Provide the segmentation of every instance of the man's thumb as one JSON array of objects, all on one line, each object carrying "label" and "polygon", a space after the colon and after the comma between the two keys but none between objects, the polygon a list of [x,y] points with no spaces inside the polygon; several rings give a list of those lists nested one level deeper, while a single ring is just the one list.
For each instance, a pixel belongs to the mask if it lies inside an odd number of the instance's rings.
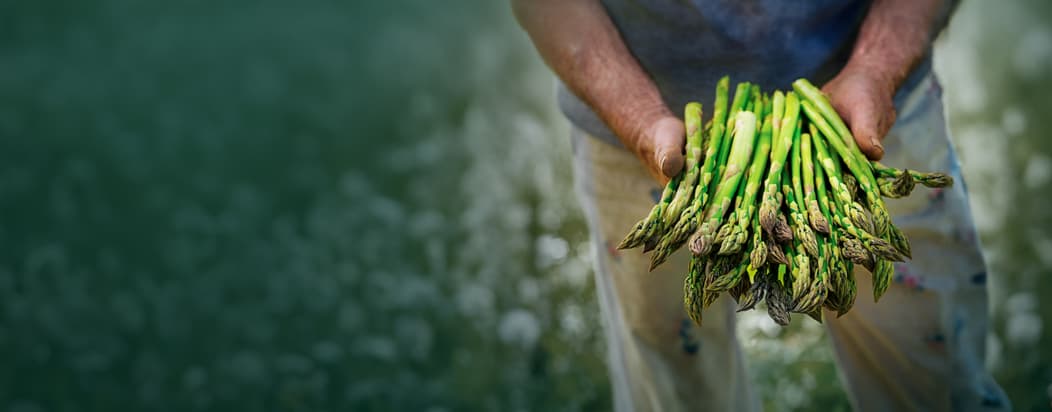
[{"label": "man's thumb", "polygon": [[873,116],[853,116],[854,122],[849,123],[852,133],[859,148],[868,159],[875,160],[880,160],[884,154],[884,149],[880,141],[882,136],[881,126],[878,120]]},{"label": "man's thumb", "polygon": [[683,150],[685,142],[685,129],[683,123],[675,118],[668,118],[660,121],[659,125],[655,129],[655,135],[653,135],[655,163],[663,175],[668,178],[672,178],[680,172],[684,165],[684,161]]}]

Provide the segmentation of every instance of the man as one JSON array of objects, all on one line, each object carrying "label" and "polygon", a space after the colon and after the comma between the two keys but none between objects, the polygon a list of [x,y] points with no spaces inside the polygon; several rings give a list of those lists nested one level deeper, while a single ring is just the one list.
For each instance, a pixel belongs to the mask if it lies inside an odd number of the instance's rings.
[{"label": "man", "polygon": [[[888,201],[896,223],[913,242],[913,261],[896,266],[896,281],[878,305],[872,302],[869,282],[860,280],[857,305],[844,317],[827,316],[827,325],[853,408],[860,411],[951,410],[1007,410],[1009,402],[984,368],[986,321],[985,265],[977,242],[965,191],[943,117],[940,88],[931,70],[931,45],[953,8],[952,2],[935,0],[814,0],[805,2],[764,0],[513,0],[515,14],[542,56],[561,81],[558,103],[575,127],[573,138],[578,188],[596,249],[596,281],[607,334],[616,409],[667,411],[698,410],[740,411],[757,409],[735,337],[733,303],[724,297],[709,309],[700,328],[688,321],[681,303],[687,251],[682,250],[654,273],[647,273],[648,261],[639,250],[618,251],[613,248],[634,223],[648,212],[660,187],[683,168],[684,125],[677,114],[689,100],[711,104],[717,79],[727,73],[735,81],[751,81],[767,90],[789,90],[791,81],[802,76],[822,85],[866,155],[899,168],[952,172],[958,184],[946,191],[919,189],[910,198]],[[856,275],[867,281],[870,275],[860,270]]]}]

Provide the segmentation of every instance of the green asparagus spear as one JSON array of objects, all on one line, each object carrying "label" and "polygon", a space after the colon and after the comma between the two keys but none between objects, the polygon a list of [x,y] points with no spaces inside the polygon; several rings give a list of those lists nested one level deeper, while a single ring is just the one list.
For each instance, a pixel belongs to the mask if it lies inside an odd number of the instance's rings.
[{"label": "green asparagus spear", "polygon": [[764,120],[759,139],[750,164],[741,204],[735,209],[738,213],[736,223],[731,234],[723,241],[719,254],[726,255],[737,253],[745,243],[747,239],[747,232],[750,227],[749,223],[753,218],[756,211],[756,197],[760,187],[761,178],[769,156],[772,138],[772,116],[767,116]]},{"label": "green asparagus spear", "polygon": [[[751,84],[747,82],[742,82],[737,84],[734,97],[729,109],[729,112],[726,124],[728,134],[734,135],[737,123],[736,118],[737,113],[743,110],[751,99],[750,99]],[[717,164],[718,166],[717,179],[722,180],[723,175],[731,147],[731,139],[725,139],[724,143],[720,150]],[[710,191],[715,192],[714,188]]]},{"label": "green asparagus spear", "polygon": [[730,139],[726,136],[724,123],[727,117],[728,86],[729,78],[725,75],[717,84],[713,117],[709,123],[710,127],[709,132],[705,134],[708,141],[700,170],[698,183],[690,206],[682,213],[681,217],[665,239],[655,248],[657,252],[652,256],[652,269],[662,262],[685,242],[696,230],[699,225],[708,202],[710,192],[714,190],[715,184],[712,184],[716,175],[719,150],[726,144],[728,148]]},{"label": "green asparagus spear", "polygon": [[686,105],[684,118],[687,135],[686,144],[685,174],[678,187],[675,196],[663,213],[663,219],[670,228],[678,221],[680,214],[692,198],[697,180],[701,163],[702,120],[702,107],[700,103],[692,102]]},{"label": "green asparagus spear", "polygon": [[[839,153],[845,164],[856,178],[864,194],[871,213],[876,235],[884,236],[888,231],[891,220],[890,215],[880,197],[879,189],[868,160],[862,155],[849,132],[845,134],[837,134],[820,112],[829,111],[835,114],[827,100],[819,94],[820,100],[807,100],[802,102],[801,106],[806,115],[822,133],[832,148]],[[843,123],[837,116],[835,120],[839,125]],[[794,87],[798,84],[794,81]],[[815,107],[817,103],[820,107]]]},{"label": "green asparagus spear", "polygon": [[803,199],[807,212],[808,221],[816,232],[828,235],[830,231],[828,223],[822,214],[817,202],[815,192],[815,185],[813,153],[810,134],[803,134],[801,141],[801,153],[803,188]]},{"label": "green asparagus spear", "polygon": [[705,265],[701,257],[691,256],[688,266],[688,273],[684,282],[684,303],[687,314],[697,325],[701,325],[703,317],[702,312],[703,270]]},{"label": "green asparagus spear", "polygon": [[743,111],[736,115],[736,119],[732,149],[729,155],[727,165],[719,183],[711,204],[707,209],[702,224],[690,242],[690,250],[697,255],[707,255],[711,249],[715,233],[722,221],[732,200],[733,195],[744,172],[756,139],[756,121],[754,113]]},{"label": "green asparagus spear", "polygon": [[901,170],[889,167],[884,165],[879,162],[871,162],[874,173],[880,177],[891,178],[897,178],[904,174],[908,174],[918,183],[931,188],[942,188],[952,186],[953,182],[953,178],[948,174],[936,172],[928,173],[920,172],[913,170]]},{"label": "green asparagus spear", "polygon": [[830,188],[830,199],[835,206],[831,208],[830,212],[837,225],[844,228],[847,233],[858,239],[867,250],[881,257],[901,262],[902,258],[893,246],[886,241],[860,229],[852,222],[856,220],[846,217],[853,213],[861,213],[851,205],[855,204],[846,188],[835,174],[833,162],[825,145],[827,141],[836,140],[819,138],[812,140],[816,149],[816,153],[819,157],[818,162],[825,168],[825,172]]},{"label": "green asparagus spear", "polygon": [[907,170],[905,173],[901,173],[898,177],[882,180],[878,178],[881,195],[888,198],[901,198],[909,195],[915,187],[915,181],[911,173]]},{"label": "green asparagus spear", "polygon": [[[701,127],[702,108],[700,104],[690,102],[685,109],[685,123],[688,134],[686,149],[688,154],[684,176],[673,199],[665,210],[663,219],[670,228],[659,240],[653,248],[655,252],[651,257],[651,263],[650,270],[652,270],[682,245],[692,232],[689,226],[696,221],[695,215],[700,208],[700,203],[705,194],[695,192],[703,190],[701,185],[696,184],[699,177],[703,172],[703,164],[708,164],[714,162],[711,157],[702,162],[701,143],[703,134]],[[684,209],[688,200],[693,199],[692,203]],[[711,145],[705,149],[709,152],[713,152]],[[718,137],[709,141],[719,142]]]},{"label": "green asparagus spear", "polygon": [[706,286],[706,291],[717,292],[721,292],[726,291],[738,284],[747,270],[748,261],[744,259],[744,255],[740,254],[735,255],[719,256],[716,259],[723,272],[718,274],[714,279],[712,283]]},{"label": "green asparagus spear", "polygon": [[873,291],[874,302],[877,302],[887,290],[891,284],[894,276],[894,267],[892,262],[884,259],[880,259],[876,261],[875,269],[872,273]]},{"label": "green asparagus spear", "polygon": [[807,221],[802,200],[801,174],[802,162],[801,150],[802,145],[797,143],[802,141],[804,137],[800,134],[798,125],[791,151],[790,160],[791,171],[789,184],[783,185],[783,192],[786,197],[786,202],[789,208],[794,238],[801,242],[808,255],[818,257],[817,240]]},{"label": "green asparagus spear", "polygon": [[[781,93],[776,93],[774,99],[774,120],[781,120],[778,130],[780,134],[774,135],[772,126],[772,145],[769,168],[764,186],[763,198],[759,211],[759,217],[761,225],[768,233],[773,233],[777,222],[777,217],[781,204],[778,200],[777,195],[781,189],[781,183],[784,166],[791,147],[800,112],[799,100],[794,93],[790,92],[785,95],[783,104]],[[779,110],[784,103],[784,114]]]},{"label": "green asparagus spear", "polygon": [[803,244],[799,239],[793,239],[793,256],[791,262],[792,275],[793,281],[791,285],[791,299],[794,301],[799,299],[806,291],[811,282],[812,276],[810,265],[810,260]]},{"label": "green asparagus spear", "polygon": [[633,231],[619,244],[618,249],[628,249],[638,247],[648,240],[661,224],[662,211],[671,202],[682,176],[682,173],[672,178],[666,185],[661,196],[661,201],[653,207],[647,217],[642,220],[635,225]]},{"label": "green asparagus spear", "polygon": [[764,300],[767,288],[766,285],[766,279],[768,270],[768,267],[764,267],[759,269],[754,281],[749,286],[746,292],[741,295],[739,299],[736,311],[740,312],[753,309],[758,302]]},{"label": "green asparagus spear", "polygon": [[765,300],[768,307],[768,313],[771,319],[781,326],[787,326],[791,319],[789,312],[789,307],[791,304],[790,298],[784,289],[776,284],[776,282],[769,282]]}]

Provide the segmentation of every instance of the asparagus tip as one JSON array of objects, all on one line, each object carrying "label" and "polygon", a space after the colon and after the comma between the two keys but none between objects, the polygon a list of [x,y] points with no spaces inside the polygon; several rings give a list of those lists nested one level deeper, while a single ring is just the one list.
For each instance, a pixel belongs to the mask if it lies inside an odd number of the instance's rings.
[{"label": "asparagus tip", "polygon": [[643,252],[646,253],[651,251],[654,250],[657,245],[659,241],[658,239],[654,238],[650,239],[648,239],[644,244]]},{"label": "asparagus tip", "polygon": [[954,183],[953,177],[944,173],[933,172],[933,173],[924,174],[922,179],[920,179],[921,184],[931,188],[943,188],[952,186]]},{"label": "asparagus tip", "polygon": [[817,202],[812,200],[808,206],[809,221],[816,232],[826,235],[830,235],[831,231],[828,221],[826,220],[818,206]]},{"label": "asparagus tip", "polygon": [[789,264],[788,260],[781,247],[777,244],[773,244],[772,246],[767,248],[768,250],[768,257],[771,261],[781,265],[787,265]]},{"label": "asparagus tip", "polygon": [[788,223],[785,219],[785,216],[779,213],[777,222],[774,226],[772,233],[775,240],[779,243],[787,243],[793,239],[793,234],[791,229]]},{"label": "asparagus tip", "polygon": [[769,252],[768,252],[766,243],[761,240],[757,242],[753,249],[750,253],[750,265],[754,268],[759,268],[763,267],[766,262]]}]

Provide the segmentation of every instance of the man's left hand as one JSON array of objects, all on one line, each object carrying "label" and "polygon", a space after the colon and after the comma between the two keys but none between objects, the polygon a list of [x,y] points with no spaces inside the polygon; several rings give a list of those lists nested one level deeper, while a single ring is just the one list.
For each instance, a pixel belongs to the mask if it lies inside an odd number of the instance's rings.
[{"label": "man's left hand", "polygon": [[824,85],[822,89],[829,97],[832,105],[848,126],[862,152],[873,161],[883,158],[884,150],[881,142],[896,120],[896,113],[893,101],[895,87],[891,81],[882,78],[873,71],[860,67],[856,67],[849,64],[833,79]]}]

